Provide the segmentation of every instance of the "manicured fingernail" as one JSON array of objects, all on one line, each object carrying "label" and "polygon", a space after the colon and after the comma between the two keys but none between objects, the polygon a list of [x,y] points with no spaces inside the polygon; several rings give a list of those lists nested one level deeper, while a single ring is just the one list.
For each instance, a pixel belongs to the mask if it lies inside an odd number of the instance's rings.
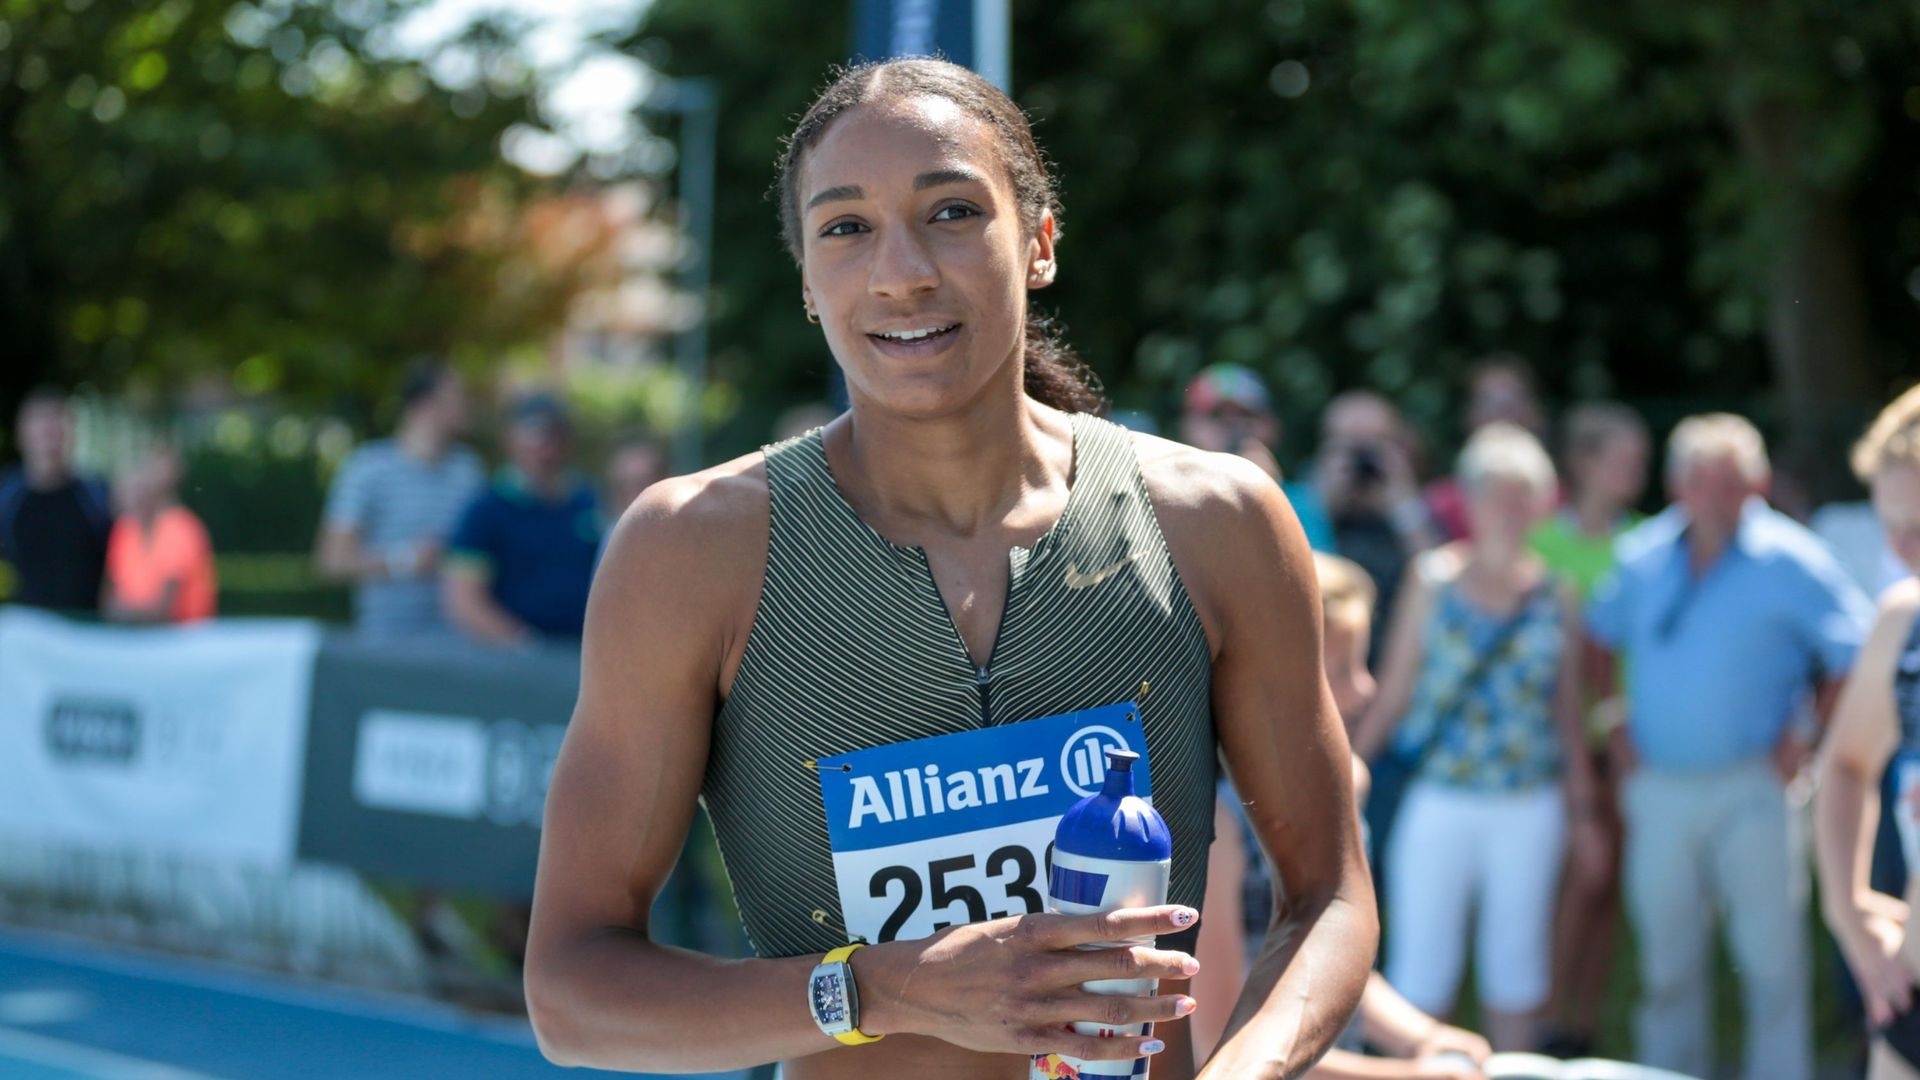
[{"label": "manicured fingernail", "polygon": [[1181,997],[1177,1003],[1176,1009],[1177,1015],[1183,1017],[1191,1014],[1197,1009],[1197,1002],[1192,997]]},{"label": "manicured fingernail", "polygon": [[1142,1044],[1141,1051],[1145,1054],[1156,1054],[1165,1050],[1165,1044],[1162,1040],[1155,1039],[1149,1040]]},{"label": "manicured fingernail", "polygon": [[1173,922],[1177,927],[1184,928],[1191,925],[1197,919],[1197,912],[1191,909],[1182,908],[1173,914]]},{"label": "manicured fingernail", "polygon": [[1181,969],[1182,973],[1189,976],[1197,974],[1200,969],[1200,964],[1197,959],[1189,957],[1181,963]]}]

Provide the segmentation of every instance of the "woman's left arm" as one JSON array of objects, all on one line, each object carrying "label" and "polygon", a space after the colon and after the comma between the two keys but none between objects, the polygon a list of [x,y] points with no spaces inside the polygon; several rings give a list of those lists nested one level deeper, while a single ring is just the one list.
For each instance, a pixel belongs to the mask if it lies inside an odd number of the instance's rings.
[{"label": "woman's left arm", "polygon": [[1575,590],[1567,586],[1561,590],[1563,618],[1562,651],[1553,707],[1554,720],[1564,757],[1562,784],[1568,824],[1568,869],[1582,881],[1604,883],[1610,875],[1610,843],[1599,816],[1600,783],[1586,736],[1586,677],[1589,657],[1584,631],[1580,598]]},{"label": "woman's left arm", "polygon": [[1200,1074],[1200,1078],[1297,1077],[1322,1055],[1345,1027],[1364,989],[1379,937],[1376,907],[1354,810],[1347,738],[1323,676],[1319,592],[1308,545],[1285,499],[1269,479],[1245,462],[1150,441],[1141,442],[1142,464],[1176,565],[1204,625],[1213,651],[1213,705],[1220,749],[1258,838],[1278,872],[1274,920],[1219,1047]]},{"label": "woman's left arm", "polygon": [[1570,820],[1576,823],[1596,812],[1598,786],[1589,749],[1585,719],[1586,689],[1586,649],[1579,594],[1569,585],[1560,588],[1562,619],[1562,646],[1553,707],[1553,715],[1565,762],[1564,787]]}]

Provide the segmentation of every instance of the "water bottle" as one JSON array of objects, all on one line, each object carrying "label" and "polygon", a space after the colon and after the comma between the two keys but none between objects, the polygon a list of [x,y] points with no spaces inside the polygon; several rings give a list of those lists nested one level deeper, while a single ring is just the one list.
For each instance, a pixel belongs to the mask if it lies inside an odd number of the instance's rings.
[{"label": "water bottle", "polygon": [[[1166,903],[1172,854],[1171,836],[1165,821],[1147,801],[1136,796],[1132,768],[1140,755],[1125,749],[1106,749],[1106,772],[1102,790],[1078,802],[1063,816],[1057,827],[1049,884],[1049,910],[1059,914],[1084,915],[1124,908],[1154,907]],[[1149,1059],[1092,1061],[1057,1054],[1034,1058],[1030,1078],[1062,1078],[1147,1077]],[[1157,979],[1102,979],[1081,984],[1084,990],[1098,994],[1144,996],[1157,993]],[[1148,1036],[1152,1024],[1113,1026],[1097,1022],[1076,1022],[1071,1026],[1076,1033],[1106,1037]],[[1087,949],[1153,945],[1152,935],[1079,947]]]}]

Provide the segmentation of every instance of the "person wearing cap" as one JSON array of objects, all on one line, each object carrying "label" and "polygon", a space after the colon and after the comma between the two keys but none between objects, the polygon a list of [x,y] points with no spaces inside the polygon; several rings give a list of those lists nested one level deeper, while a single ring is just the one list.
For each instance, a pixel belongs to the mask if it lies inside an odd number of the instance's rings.
[{"label": "person wearing cap", "polygon": [[573,427],[564,406],[553,396],[533,393],[516,401],[509,411],[505,443],[508,461],[491,486],[467,506],[452,537],[443,577],[443,602],[448,619],[469,638],[492,645],[524,645],[540,640],[579,641],[602,531],[601,510],[593,488],[572,471]]},{"label": "person wearing cap", "polygon": [[1336,550],[1334,532],[1322,499],[1305,483],[1285,481],[1273,450],[1279,444],[1281,431],[1265,381],[1254,371],[1240,364],[1220,363],[1203,368],[1187,386],[1180,425],[1180,439],[1199,449],[1236,454],[1255,463],[1283,486],[1312,550],[1331,553]]}]

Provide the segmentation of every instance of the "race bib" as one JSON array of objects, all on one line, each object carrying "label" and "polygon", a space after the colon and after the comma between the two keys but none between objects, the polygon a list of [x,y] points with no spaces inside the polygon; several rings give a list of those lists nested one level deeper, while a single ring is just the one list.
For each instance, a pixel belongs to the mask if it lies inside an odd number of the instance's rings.
[{"label": "race bib", "polygon": [[1151,798],[1146,741],[1136,705],[1125,702],[1069,714],[904,742],[820,759],[817,763],[843,917],[849,939],[876,943],[923,938],[948,927],[1044,910],[1051,849],[1057,821],[1077,801],[1099,790],[1105,777],[1105,750],[1121,746],[1141,755],[1134,769],[1136,793]]}]

